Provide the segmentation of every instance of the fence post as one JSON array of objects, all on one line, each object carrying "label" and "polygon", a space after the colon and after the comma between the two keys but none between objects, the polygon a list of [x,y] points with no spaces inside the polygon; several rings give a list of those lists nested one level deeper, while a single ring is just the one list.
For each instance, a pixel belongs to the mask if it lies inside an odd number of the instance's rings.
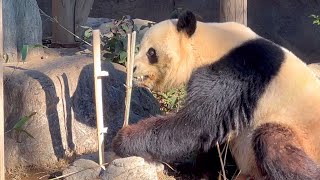
[{"label": "fence post", "polygon": [[220,21],[223,22],[233,21],[236,22],[241,23],[245,25],[247,25],[247,0],[220,0]]}]

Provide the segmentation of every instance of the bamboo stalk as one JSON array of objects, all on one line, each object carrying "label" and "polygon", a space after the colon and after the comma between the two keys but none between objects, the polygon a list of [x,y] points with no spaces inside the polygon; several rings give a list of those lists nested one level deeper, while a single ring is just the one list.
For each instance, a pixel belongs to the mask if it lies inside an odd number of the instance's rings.
[{"label": "bamboo stalk", "polygon": [[131,35],[131,33],[128,34],[127,57],[127,71],[126,90],[125,109],[125,111],[123,127],[127,126],[129,123],[130,108],[131,100],[132,88],[133,70],[133,65],[135,49],[136,33],[134,30]]},{"label": "bamboo stalk", "polygon": [[4,151],[4,111],[3,92],[3,56],[4,52],[3,43],[4,38],[3,35],[3,18],[2,13],[3,5],[2,7],[3,2],[4,1],[0,0],[0,84],[1,82],[0,87],[0,180],[4,180],[5,178],[5,162]]},{"label": "bamboo stalk", "polygon": [[94,67],[94,74],[95,94],[96,114],[97,128],[98,142],[99,164],[102,166],[104,163],[104,132],[103,113],[103,109],[102,92],[101,66],[100,41],[100,31],[98,30],[93,30],[93,47]]},{"label": "bamboo stalk", "polygon": [[217,142],[216,144],[219,156],[219,158],[220,162],[223,175],[223,179],[226,180],[227,180],[225,171],[224,166],[224,165],[221,152],[220,149],[219,143]]}]

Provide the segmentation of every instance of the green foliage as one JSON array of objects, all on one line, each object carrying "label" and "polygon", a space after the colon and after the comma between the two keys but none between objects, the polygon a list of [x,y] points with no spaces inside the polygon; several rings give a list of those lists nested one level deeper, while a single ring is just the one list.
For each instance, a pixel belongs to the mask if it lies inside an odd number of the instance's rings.
[{"label": "green foliage", "polygon": [[173,88],[165,92],[153,92],[154,96],[159,100],[160,104],[160,110],[165,113],[170,112],[177,112],[181,107],[186,94],[186,91],[185,86],[181,86],[183,87]]},{"label": "green foliage", "polygon": [[7,133],[14,130],[17,134],[17,135],[21,135],[19,134],[24,133],[29,137],[34,139],[34,137],[28,132],[24,129],[24,126],[31,118],[32,117],[38,113],[34,112],[33,112],[28,115],[29,116],[24,116],[20,118],[18,122],[13,126],[14,127],[5,133]]},{"label": "green foliage", "polygon": [[[124,65],[126,65],[127,55],[127,34],[136,31],[137,33],[147,27],[151,27],[154,23],[149,23],[138,28],[134,23],[130,16],[123,16],[121,20],[116,20],[112,23],[107,24],[106,28],[110,30],[110,33],[106,34],[101,34],[101,51],[103,60],[106,60]],[[88,41],[92,36],[92,28],[88,27],[83,27],[88,29],[84,32],[84,40]],[[135,52],[138,52],[140,46],[141,45],[137,43],[135,48]]]},{"label": "green foliage", "polygon": [[320,25],[320,16],[318,15],[310,15],[311,18],[313,18],[313,24]]},{"label": "green foliage", "polygon": [[28,50],[28,48],[29,50],[28,45],[23,45],[21,52],[22,57],[22,61],[26,61],[25,60],[27,56]]},{"label": "green foliage", "polygon": [[[101,34],[101,51],[103,60],[107,60],[113,62],[124,65],[126,65],[127,55],[127,34],[133,31],[136,31],[138,35],[138,33],[146,28],[149,28],[156,23],[148,23],[138,28],[134,23],[130,16],[123,16],[123,18],[119,20],[116,20],[112,23],[108,23],[106,29],[110,30],[110,33],[106,34]],[[184,85],[183,87],[175,88],[171,89],[166,92],[153,92],[153,95],[157,98],[160,103],[160,110],[165,113],[174,111],[178,111],[181,107],[186,93]],[[85,41],[89,41],[92,37],[92,28],[83,26],[83,28],[88,29],[84,33],[84,37],[83,37]],[[139,42],[136,42],[136,47],[135,51],[138,52],[140,46]]]},{"label": "green foliage", "polygon": [[48,47],[40,44],[34,44],[32,45],[23,45],[22,49],[21,50],[21,58],[23,62],[25,61],[28,53],[32,48],[46,48]]}]

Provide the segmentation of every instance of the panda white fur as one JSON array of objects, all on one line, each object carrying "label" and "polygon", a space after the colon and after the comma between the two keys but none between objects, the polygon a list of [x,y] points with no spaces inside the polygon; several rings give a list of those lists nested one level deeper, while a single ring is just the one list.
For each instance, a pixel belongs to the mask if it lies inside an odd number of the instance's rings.
[{"label": "panda white fur", "polygon": [[153,117],[143,120],[136,124],[126,127],[119,131],[113,142],[113,149],[119,156],[130,156],[135,155],[162,161],[169,163],[181,160],[191,154],[205,152],[214,147],[216,142],[223,143],[231,137],[231,151],[242,174],[251,176],[257,179],[273,179],[277,180],[292,179],[320,179],[320,85],[319,81],[309,68],[297,57],[293,53],[278,45],[261,37],[248,28],[240,24],[231,22],[223,23],[205,23],[196,21],[194,14],[187,10],[177,19],[166,20],[155,25],[145,34],[141,44],[141,48],[135,59],[135,67],[134,76],[139,85],[156,90],[161,90],[176,86],[187,82],[187,96],[184,106],[179,112],[165,116]]}]

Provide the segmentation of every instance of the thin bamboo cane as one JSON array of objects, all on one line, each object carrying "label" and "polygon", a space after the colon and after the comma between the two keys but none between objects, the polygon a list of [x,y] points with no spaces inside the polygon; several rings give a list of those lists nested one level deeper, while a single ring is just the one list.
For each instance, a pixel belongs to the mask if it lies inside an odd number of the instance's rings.
[{"label": "thin bamboo cane", "polygon": [[136,33],[135,31],[133,32],[128,34],[127,56],[127,71],[126,90],[125,109],[125,111],[123,127],[127,126],[129,124],[130,108],[131,100],[132,88],[133,70],[134,57],[135,49]]}]

